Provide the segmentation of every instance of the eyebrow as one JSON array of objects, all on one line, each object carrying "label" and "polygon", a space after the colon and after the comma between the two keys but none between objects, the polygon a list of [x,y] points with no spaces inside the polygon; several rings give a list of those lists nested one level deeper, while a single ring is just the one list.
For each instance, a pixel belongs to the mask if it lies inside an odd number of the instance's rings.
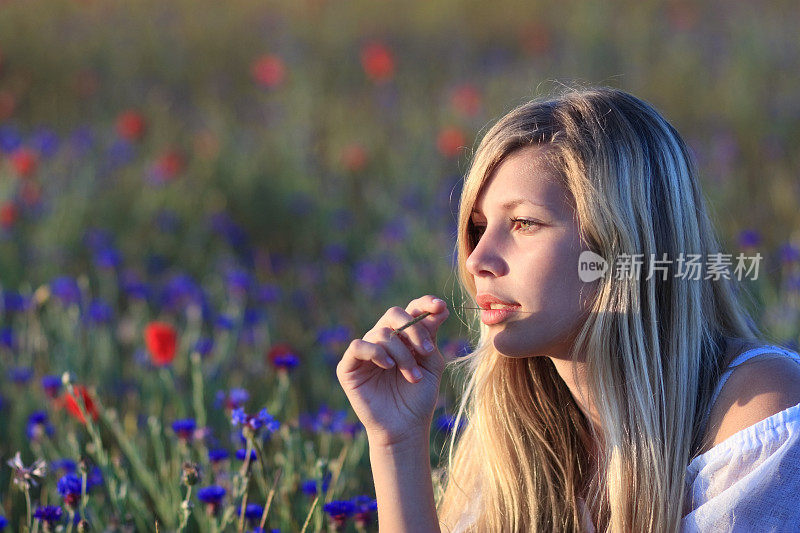
[{"label": "eyebrow", "polygon": [[[519,198],[517,199],[510,200],[501,205],[501,208],[505,210],[510,210],[521,205],[529,205],[543,208],[544,209],[550,211],[549,206],[542,204],[536,203],[526,199]],[[471,213],[481,213],[481,211],[474,206]]]}]

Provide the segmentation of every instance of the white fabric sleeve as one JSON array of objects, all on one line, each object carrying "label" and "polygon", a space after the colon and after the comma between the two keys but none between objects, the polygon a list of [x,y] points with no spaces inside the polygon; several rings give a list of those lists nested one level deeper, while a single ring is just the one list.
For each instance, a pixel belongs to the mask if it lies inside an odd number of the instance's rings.
[{"label": "white fabric sleeve", "polygon": [[687,468],[688,502],[691,510],[682,520],[681,531],[686,533],[701,532],[800,532],[800,403],[771,416],[733,435],[707,452],[695,458]]}]

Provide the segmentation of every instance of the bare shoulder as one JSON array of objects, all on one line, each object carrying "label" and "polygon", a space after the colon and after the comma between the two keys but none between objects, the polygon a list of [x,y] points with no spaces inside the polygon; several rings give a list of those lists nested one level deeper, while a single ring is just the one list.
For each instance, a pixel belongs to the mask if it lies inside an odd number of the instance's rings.
[{"label": "bare shoulder", "polygon": [[800,403],[800,364],[790,358],[776,354],[764,354],[734,368],[729,378],[723,387],[710,415],[707,436],[711,448],[734,434],[781,411]]}]

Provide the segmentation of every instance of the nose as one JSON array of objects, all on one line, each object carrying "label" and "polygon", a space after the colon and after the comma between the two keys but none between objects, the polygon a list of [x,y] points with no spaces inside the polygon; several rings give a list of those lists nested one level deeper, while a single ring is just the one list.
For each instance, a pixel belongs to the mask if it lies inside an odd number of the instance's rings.
[{"label": "nose", "polygon": [[489,231],[486,231],[468,257],[465,265],[469,273],[476,277],[498,277],[507,274],[508,270],[508,266],[503,258],[501,244],[496,237],[492,235]]}]

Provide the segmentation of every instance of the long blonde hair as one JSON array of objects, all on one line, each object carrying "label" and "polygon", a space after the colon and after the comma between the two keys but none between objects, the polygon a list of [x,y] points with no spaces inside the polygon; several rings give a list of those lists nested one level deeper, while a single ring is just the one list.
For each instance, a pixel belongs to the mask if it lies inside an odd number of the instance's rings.
[{"label": "long blonde hair", "polygon": [[[737,297],[735,279],[687,279],[676,277],[674,262],[665,281],[660,275],[632,277],[606,276],[601,280],[588,317],[579,332],[570,355],[585,354],[589,394],[604,426],[600,440],[548,357],[510,358],[497,353],[482,327],[475,352],[448,364],[467,375],[456,417],[456,428],[465,419],[466,429],[452,433],[437,510],[443,531],[450,531],[466,514],[476,515],[469,531],[582,531],[588,517],[600,531],[678,531],[683,512],[685,468],[703,444],[704,415],[720,373],[726,339],[756,340],[760,333]],[[720,251],[718,239],[708,215],[691,154],[676,130],[652,106],[621,90],[601,87],[566,89],[559,94],[525,103],[505,115],[487,132],[476,151],[462,191],[458,224],[458,267],[462,286],[474,300],[476,287],[464,264],[474,245],[470,240],[470,215],[479,193],[502,159],[519,148],[539,143],[573,198],[582,238],[591,250],[607,259],[642,253],[642,273],[648,273],[649,257],[675,259],[681,254],[699,254],[702,259]]]}]

